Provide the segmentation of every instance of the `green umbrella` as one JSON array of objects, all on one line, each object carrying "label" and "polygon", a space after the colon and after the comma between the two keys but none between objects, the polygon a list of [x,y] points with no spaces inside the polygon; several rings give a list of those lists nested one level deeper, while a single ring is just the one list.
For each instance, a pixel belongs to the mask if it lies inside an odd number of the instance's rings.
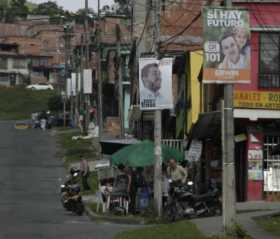
[{"label": "green umbrella", "polygon": [[[148,140],[145,140],[145,141],[127,146],[118,151],[112,155],[111,160],[113,165],[117,165],[122,164],[127,166],[136,167],[140,167],[149,166],[154,164],[154,143]],[[162,145],[162,157],[163,161],[166,161],[170,159],[170,158],[174,158],[178,161],[182,161],[184,158],[183,153],[175,149],[165,145]]]}]

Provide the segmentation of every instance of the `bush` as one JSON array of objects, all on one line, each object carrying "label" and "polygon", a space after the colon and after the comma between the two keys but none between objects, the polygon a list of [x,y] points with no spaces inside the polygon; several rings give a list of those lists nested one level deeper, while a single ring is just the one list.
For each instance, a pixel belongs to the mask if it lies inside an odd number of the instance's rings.
[{"label": "bush", "polygon": [[48,107],[50,111],[56,111],[54,112],[61,111],[63,110],[63,102],[60,96],[61,95],[53,95],[53,96],[49,98],[48,103]]}]

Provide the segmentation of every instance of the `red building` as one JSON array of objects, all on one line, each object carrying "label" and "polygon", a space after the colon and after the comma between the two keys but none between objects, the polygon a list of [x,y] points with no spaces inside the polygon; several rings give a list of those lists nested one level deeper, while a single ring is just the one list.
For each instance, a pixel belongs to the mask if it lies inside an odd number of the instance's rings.
[{"label": "red building", "polygon": [[235,108],[234,112],[236,137],[236,162],[237,194],[240,200],[260,200],[265,199],[270,200],[272,195],[277,195],[280,191],[280,155],[271,155],[271,148],[280,142],[280,13],[280,0],[268,1],[262,0],[260,1],[234,0],[234,6],[249,9],[251,30],[251,84],[240,84],[235,86],[234,97],[234,104]]}]

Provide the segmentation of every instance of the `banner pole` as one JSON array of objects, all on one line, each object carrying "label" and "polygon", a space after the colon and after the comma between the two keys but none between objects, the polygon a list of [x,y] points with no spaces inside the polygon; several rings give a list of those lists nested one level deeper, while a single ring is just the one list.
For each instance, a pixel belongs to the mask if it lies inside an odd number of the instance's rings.
[{"label": "banner pole", "polygon": [[[222,105],[222,135],[223,157],[223,227],[225,232],[230,232],[233,230],[234,224],[236,221],[236,212],[235,177],[234,149],[234,128],[233,105],[233,94],[234,84],[224,84],[224,102]],[[223,0],[227,8],[232,7],[232,0]]]}]

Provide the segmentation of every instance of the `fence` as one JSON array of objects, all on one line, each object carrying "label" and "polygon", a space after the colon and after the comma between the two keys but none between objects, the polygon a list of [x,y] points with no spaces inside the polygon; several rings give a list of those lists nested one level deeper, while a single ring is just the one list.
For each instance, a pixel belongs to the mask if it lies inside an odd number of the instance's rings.
[{"label": "fence", "polygon": [[174,148],[182,152],[183,152],[183,140],[177,139],[162,139],[162,144],[166,145],[172,148]]}]

